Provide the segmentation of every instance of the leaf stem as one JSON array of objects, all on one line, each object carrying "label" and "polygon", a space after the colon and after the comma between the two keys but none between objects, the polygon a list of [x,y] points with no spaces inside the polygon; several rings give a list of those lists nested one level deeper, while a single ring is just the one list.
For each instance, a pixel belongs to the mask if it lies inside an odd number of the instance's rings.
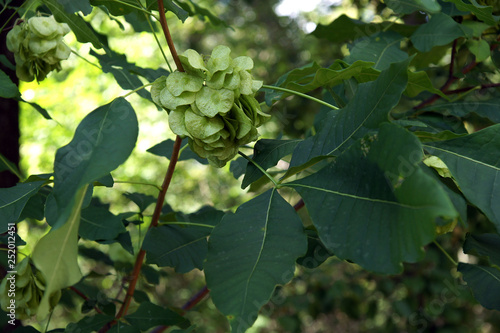
[{"label": "leaf stem", "polygon": [[237,152],[244,158],[253,164],[265,175],[269,178],[276,188],[280,188],[281,186],[271,175],[258,164],[252,159],[247,156],[247,155],[240,151]]},{"label": "leaf stem", "polygon": [[275,86],[267,85],[263,85],[262,88],[280,91],[286,92],[295,95],[308,99],[309,99],[323,105],[335,110],[339,110],[339,108],[335,106],[316,98],[296,91],[285,88]]},{"label": "leaf stem", "polygon": [[3,162],[4,165],[7,166],[8,170],[14,174],[15,176],[19,178],[19,180],[23,179],[23,177],[20,172],[16,169],[13,168],[10,164],[8,160],[1,154],[0,155],[0,161]]},{"label": "leaf stem", "polygon": [[154,83],[150,83],[146,84],[133,90],[122,96],[120,97],[125,98],[137,92],[138,91],[143,89],[149,86],[152,86],[153,84]]},{"label": "leaf stem", "polygon": [[159,225],[178,225],[195,226],[209,228],[215,228],[215,226],[207,224],[198,223],[190,222],[186,222],[177,221],[173,222],[159,222]]},{"label": "leaf stem", "polygon": [[100,70],[102,70],[102,68],[98,65],[90,61],[84,57],[82,56],[77,52],[73,50],[71,50],[71,52],[89,64],[99,69]]},{"label": "leaf stem", "polygon": [[458,264],[444,249],[435,239],[433,242],[441,251],[447,258],[455,267],[459,265]]},{"label": "leaf stem", "polygon": [[140,182],[130,181],[126,181],[114,180],[114,183],[132,184],[137,185],[141,185],[150,186],[154,187],[160,191],[163,189],[161,187],[157,185],[152,183]]}]

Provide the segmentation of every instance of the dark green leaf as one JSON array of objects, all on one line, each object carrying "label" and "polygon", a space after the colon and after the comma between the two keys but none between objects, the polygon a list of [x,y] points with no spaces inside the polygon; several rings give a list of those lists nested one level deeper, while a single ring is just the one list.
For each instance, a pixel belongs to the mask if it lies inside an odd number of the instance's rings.
[{"label": "dark green leaf", "polygon": [[51,117],[46,110],[39,105],[35,103],[29,102],[21,98],[19,98],[19,101],[26,103],[30,105],[46,119],[49,120],[53,119]]},{"label": "dark green leaf", "polygon": [[404,38],[404,37],[397,33],[392,31],[385,32],[381,32],[362,39],[356,42],[350,51],[350,55],[344,59],[348,62],[353,63],[356,61],[374,62],[373,68],[380,70],[384,70],[388,68],[390,64],[403,61],[408,58],[408,54],[400,49],[400,45]]},{"label": "dark green leaf", "polygon": [[81,219],[78,233],[82,238],[90,240],[109,240],[114,239],[121,233],[126,231],[121,218],[112,214],[109,210],[101,206],[94,206],[92,205],[87,208],[83,209],[81,213]]},{"label": "dark green leaf", "polygon": [[470,12],[474,14],[477,18],[491,26],[495,25],[500,20],[500,16],[496,16],[492,14],[493,12],[493,6],[487,6],[479,5],[476,0],[470,0],[469,3],[462,0],[444,0],[442,1],[453,3],[459,11]]},{"label": "dark green leaf", "polygon": [[307,251],[305,255],[297,259],[297,264],[305,267],[311,269],[318,267],[320,265],[330,257],[335,254],[325,247],[325,246],[321,241],[316,231],[314,230],[306,230],[307,237],[308,243],[308,247]]},{"label": "dark green leaf", "polygon": [[79,1],[71,0],[57,0],[64,8],[67,13],[75,13],[80,11],[84,14],[82,15],[87,15],[91,13],[92,9],[92,7],[90,4],[89,0],[77,0]]},{"label": "dark green leaf", "polygon": [[138,7],[137,1],[133,0],[123,0],[119,1],[105,0],[90,0],[90,3],[94,6],[102,6],[106,7],[109,12],[110,13],[115,16],[120,16],[128,14],[135,10],[134,7]]},{"label": "dark green leaf", "polygon": [[358,141],[328,166],[313,175],[288,184],[297,190],[303,199],[323,244],[339,258],[351,260],[369,270],[389,274],[401,272],[403,268],[402,262],[414,262],[423,258],[423,246],[433,240],[435,235],[436,219],[441,218],[448,220],[454,219],[458,215],[446,193],[435,179],[426,175],[418,164],[423,159],[422,147],[417,138],[405,130],[387,123],[382,125],[378,134],[368,136]]},{"label": "dark green leaf", "polygon": [[51,219],[47,213],[47,221],[54,227],[59,227],[66,219],[72,206],[73,198],[78,189],[107,175],[126,160],[134,148],[138,133],[138,125],[135,113],[130,104],[124,98],[119,98],[106,105],[99,107],[84,118],[77,128],[73,140],[67,145],[57,150],[54,166],[54,191],[47,201],[47,205],[52,212]]},{"label": "dark green leaf", "polygon": [[495,267],[482,266],[463,263],[459,263],[458,270],[463,274],[463,278],[471,289],[475,297],[485,308],[490,309],[500,310],[500,270]]},{"label": "dark green leaf", "polygon": [[428,52],[435,46],[440,46],[448,44],[457,38],[466,36],[467,33],[472,33],[472,30],[455,22],[451,17],[445,14],[440,13],[434,14],[428,22],[420,26],[413,34],[410,38],[415,48],[422,52]]},{"label": "dark green leaf", "polygon": [[408,84],[406,89],[405,94],[410,97],[414,97],[424,91],[427,91],[433,94],[437,94],[444,98],[449,100],[449,97],[440,90],[434,87],[430,79],[425,71],[421,71],[417,72],[408,71]]},{"label": "dark green leaf", "polygon": [[234,332],[243,332],[252,325],[257,318],[259,310],[271,297],[276,285],[286,283],[292,279],[294,275],[296,259],[306,252],[307,241],[302,227],[302,223],[295,211],[275,190],[269,190],[264,193],[240,206],[234,214],[226,214],[222,220],[214,229],[209,240],[209,252],[204,266],[207,285],[214,303],[219,310],[227,316]]},{"label": "dark green leaf", "polygon": [[187,320],[175,312],[149,302],[144,302],[140,304],[139,309],[135,312],[124,317],[131,325],[143,331],[155,326],[166,325],[166,326],[175,325],[185,321]]},{"label": "dark green leaf", "polygon": [[[168,139],[148,149],[147,152],[154,154],[154,155],[166,157],[167,159],[171,158],[173,150],[174,140]],[[181,148],[185,148],[180,155],[179,158],[180,162],[182,160],[194,159],[202,164],[208,164],[207,159],[201,158],[196,154],[192,152],[188,144],[188,138],[184,138],[181,144]],[[183,147],[187,145],[187,147]]]},{"label": "dark green leaf", "polygon": [[424,146],[429,153],[438,157],[445,162],[461,190],[469,202],[477,206],[496,226],[500,231],[500,205],[496,204],[500,199],[500,184],[497,179],[500,179],[500,123],[472,134],[462,137],[450,140],[428,143]]},{"label": "dark green leaf", "polygon": [[93,185],[96,186],[102,186],[109,187],[113,187],[114,184],[114,180],[110,173],[108,174],[95,181]]},{"label": "dark green leaf", "polygon": [[101,328],[107,323],[113,320],[113,317],[102,314],[96,314],[98,315],[85,317],[76,323],[70,323],[66,328],[65,332],[70,333],[92,332],[97,331]]},{"label": "dark green leaf", "polygon": [[487,118],[496,123],[500,123],[500,99],[496,98],[491,99],[486,101],[463,101],[448,103],[442,103],[427,107],[422,110],[429,111],[438,112],[446,116],[454,116],[459,117],[465,119],[470,116],[471,112],[483,117]]},{"label": "dark green leaf", "polygon": [[188,0],[189,3],[187,3],[176,1],[177,4],[184,10],[189,13],[189,16],[194,16],[198,15],[204,21],[206,17],[214,26],[220,26],[229,27],[229,25],[214,14],[209,10],[205,8],[200,6],[191,0]]},{"label": "dark green leaf", "polygon": [[29,199],[24,208],[19,218],[19,222],[27,218],[35,219],[40,221],[44,219],[45,214],[44,216],[45,204],[48,196],[52,190],[50,186],[44,186],[34,195]]},{"label": "dark green leaf", "polygon": [[230,171],[233,175],[235,179],[237,179],[242,176],[245,172],[248,162],[245,158],[241,157],[237,157],[239,158],[233,159],[230,163]]},{"label": "dark green leaf", "polygon": [[0,172],[2,171],[9,170],[11,173],[16,174],[20,174],[20,172],[16,165],[10,161],[4,156],[1,153],[0,155]]},{"label": "dark green leaf", "polygon": [[102,48],[102,44],[89,26],[79,15],[75,14],[70,14],[65,11],[64,7],[59,4],[56,0],[42,0],[42,4],[43,3],[48,7],[58,22],[62,22],[67,23],[70,28],[75,35],[78,41],[81,43],[91,42],[94,47],[98,49]]},{"label": "dark green leaf", "polygon": [[474,234],[468,234],[466,238],[465,242],[463,246],[463,252],[467,254],[476,254],[480,256],[485,256],[489,258],[491,264],[495,265],[500,267],[500,235],[491,233],[489,234],[482,234],[478,235]]},{"label": "dark green leaf", "polygon": [[149,206],[157,201],[155,197],[141,193],[124,193],[123,195],[136,204],[139,208],[140,213],[144,212]]},{"label": "dark green leaf", "polygon": [[78,253],[84,257],[88,258],[109,266],[113,266],[114,264],[113,260],[110,258],[108,254],[101,251],[95,248],[86,247],[82,245],[81,244],[78,248]]},{"label": "dark green leaf", "polygon": [[0,97],[6,98],[10,98],[19,97],[20,95],[18,88],[15,83],[13,83],[11,79],[9,77],[4,71],[0,70]]},{"label": "dark green leaf", "polygon": [[[163,0],[163,4],[166,11],[169,11],[173,13],[183,22],[189,17],[188,12],[178,6],[170,0]],[[150,10],[158,10],[158,5],[157,0],[147,0],[146,3],[146,8]]]},{"label": "dark green leaf", "polygon": [[[254,154],[252,160],[259,165],[265,170],[277,164],[281,158],[292,153],[295,147],[301,140],[275,140],[263,139],[258,141],[257,141],[254,147]],[[244,178],[241,187],[243,189],[264,175],[253,163],[248,162]]]},{"label": "dark green leaf", "polygon": [[6,232],[9,223],[13,223],[17,221],[29,199],[38,192],[40,188],[46,184],[46,181],[34,181],[36,182],[20,183],[13,187],[0,189],[0,233]]},{"label": "dark green leaf", "polygon": [[[147,253],[147,264],[155,264],[161,267],[165,266],[174,267],[177,273],[185,273],[190,271],[195,268],[202,269],[204,260],[207,253],[207,238],[210,234],[214,226],[218,224],[224,215],[222,211],[216,210],[210,207],[206,207],[195,213],[191,214],[176,214],[176,222],[169,222],[173,224],[159,226],[149,230],[144,242],[143,248]],[[198,225],[189,225],[191,222]],[[177,222],[180,225],[172,225]]]},{"label": "dark green leaf", "polygon": [[[389,68],[381,73],[377,80],[359,85],[355,95],[344,109],[337,111],[330,111],[323,122],[323,126],[316,135],[305,140],[297,145],[292,156],[291,167],[297,167],[306,163],[315,157],[329,155],[335,156],[352,144],[354,140],[362,137],[371,130],[375,129],[388,119],[388,114],[398,103],[407,83],[407,71],[408,61],[392,64]],[[291,169],[286,174],[292,174],[297,170]]]},{"label": "dark green leaf", "polygon": [[386,0],[385,2],[388,7],[392,9],[395,13],[402,14],[408,14],[412,13],[416,11],[422,11],[430,13],[436,13],[440,12],[441,8],[437,0]]}]

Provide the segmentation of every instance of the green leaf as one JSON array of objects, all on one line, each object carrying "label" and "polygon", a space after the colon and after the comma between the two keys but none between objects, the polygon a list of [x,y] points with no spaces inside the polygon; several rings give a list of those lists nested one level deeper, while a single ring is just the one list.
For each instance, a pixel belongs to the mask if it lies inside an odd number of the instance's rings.
[{"label": "green leaf", "polygon": [[346,61],[352,63],[359,60],[375,63],[373,68],[380,70],[384,70],[388,68],[390,64],[403,61],[408,58],[408,54],[400,49],[400,44],[405,38],[398,33],[391,31],[386,32],[381,32],[362,39],[356,42],[350,51],[350,55],[345,58]]},{"label": "green leaf", "polygon": [[15,175],[21,175],[20,171],[19,170],[15,164],[10,161],[4,156],[1,153],[0,156],[0,172],[3,171],[7,170],[14,174]]},{"label": "green leaf", "polygon": [[145,331],[152,327],[156,326],[165,325],[165,326],[176,325],[183,322],[186,322],[187,320],[175,312],[171,310],[162,307],[149,302],[142,302],[136,312],[135,312],[124,317],[132,326],[137,328],[141,330],[141,331]]},{"label": "green leaf", "polygon": [[[301,140],[275,140],[263,139],[258,141],[257,141],[254,147],[254,154],[252,160],[259,165],[265,170],[277,164],[281,158],[292,153],[294,149]],[[249,185],[264,175],[253,163],[248,163],[246,169],[244,178],[242,182],[241,188],[244,189]]]},{"label": "green leaf", "polygon": [[52,228],[49,233],[40,239],[33,250],[32,257],[33,261],[36,266],[44,275],[46,282],[44,294],[37,312],[37,320],[43,320],[50,312],[49,298],[52,293],[77,283],[82,277],[77,261],[78,253],[78,232],[80,221],[80,214],[86,191],[87,185],[77,191],[71,211],[67,219],[61,227],[57,229]]},{"label": "green leaf", "polygon": [[283,285],[292,279],[294,275],[296,259],[306,252],[306,237],[303,231],[302,223],[295,211],[275,190],[269,190],[264,193],[240,206],[234,214],[226,214],[222,220],[214,229],[209,240],[209,250],[205,266],[205,274],[208,288],[214,303],[219,310],[226,315],[234,332],[243,332],[252,325],[257,318],[259,310],[270,298],[277,284]]},{"label": "green leaf", "polygon": [[[170,0],[163,0],[163,4],[166,11],[169,11],[173,13],[183,22],[189,17],[188,12],[178,6]],[[158,11],[158,5],[157,0],[147,0],[146,3],[146,8],[149,10],[154,10]]]},{"label": "green leaf", "polygon": [[336,44],[340,44],[345,42],[367,37],[371,35],[382,31],[387,28],[404,36],[409,36],[417,28],[414,26],[399,24],[393,24],[393,22],[371,23],[367,23],[354,19],[350,18],[344,14],[343,14],[329,24],[327,25],[318,24],[316,28],[312,33],[315,37],[326,39]]},{"label": "green leaf", "polygon": [[[150,229],[147,234],[143,244],[143,249],[147,251],[147,264],[155,264],[161,267],[167,266],[174,267],[176,272],[181,273],[186,273],[195,268],[202,269],[204,260],[207,253],[207,238],[210,234],[214,226],[218,224],[223,217],[224,213],[210,207],[206,207],[193,214],[176,214],[176,220],[168,225],[161,225],[155,228]],[[174,225],[177,221],[180,225]]]},{"label": "green leaf", "polygon": [[436,13],[440,12],[441,8],[440,4],[435,0],[386,0],[385,2],[388,7],[392,9],[395,13],[402,14],[408,14],[412,13],[416,11],[422,11],[430,13]]},{"label": "green leaf", "polygon": [[137,9],[132,8],[138,6],[137,1],[133,0],[123,0],[119,1],[105,0],[91,0],[90,3],[94,6],[102,6],[106,7],[111,14],[115,16],[120,16],[128,14]]},{"label": "green leaf", "polygon": [[149,206],[157,201],[155,197],[141,193],[124,193],[123,195],[130,200],[136,204],[139,208],[139,212],[141,213],[145,211]]},{"label": "green leaf", "polygon": [[222,20],[209,10],[205,8],[200,6],[194,2],[190,0],[187,1],[190,3],[178,2],[176,3],[189,14],[189,16],[198,16],[204,21],[206,17],[212,24],[216,26],[220,26],[229,27],[229,25],[223,20]]},{"label": "green leaf", "polygon": [[56,0],[42,0],[42,3],[46,5],[52,13],[54,17],[58,22],[62,22],[67,23],[70,28],[75,35],[78,41],[81,43],[91,42],[94,47],[98,49],[102,48],[102,44],[87,23],[79,15],[75,14],[70,14],[65,11],[64,7],[59,4]]},{"label": "green leaf", "polygon": [[112,316],[101,314],[96,314],[98,315],[85,317],[76,323],[69,323],[64,332],[72,333],[95,332],[114,319]]},{"label": "green leaf", "polygon": [[438,89],[434,87],[430,79],[425,71],[421,71],[417,72],[408,71],[408,84],[406,89],[405,94],[410,97],[414,97],[424,91],[427,91],[434,94],[437,94],[444,98],[449,100],[448,96]]},{"label": "green leaf", "polygon": [[467,254],[476,254],[480,256],[485,256],[489,258],[490,263],[500,268],[500,236],[497,234],[490,233],[488,234],[467,234],[465,242],[463,246],[463,252]]},{"label": "green leaf", "polygon": [[492,14],[493,12],[493,6],[483,6],[478,4],[476,0],[470,0],[469,3],[465,2],[462,0],[442,0],[445,2],[449,2],[454,4],[458,10],[473,13],[477,18],[491,26],[495,25],[500,20],[500,16],[496,16]]},{"label": "green leaf", "polygon": [[[377,80],[359,85],[354,97],[350,101],[347,106],[339,111],[330,111],[323,121],[323,126],[317,134],[299,143],[292,154],[291,167],[300,167],[315,157],[328,155],[335,156],[352,144],[354,140],[362,137],[371,130],[376,129],[382,123],[388,120],[388,114],[398,103],[402,93],[405,89],[407,84],[407,71],[408,61],[393,64],[386,70],[381,73]],[[291,169],[286,173],[285,177],[296,172],[297,168]]]},{"label": "green leaf", "polygon": [[15,83],[13,83],[11,79],[9,77],[4,71],[0,70],[0,97],[5,98],[10,98],[19,97],[20,95],[18,88]]},{"label": "green leaf", "polygon": [[471,33],[471,29],[461,25],[456,22],[449,16],[445,14],[440,13],[434,14],[428,22],[420,26],[413,34],[410,39],[415,47],[417,49],[422,52],[429,52],[433,47],[445,45],[450,43],[457,38],[466,36],[466,31]]},{"label": "green leaf", "polygon": [[47,186],[43,186],[36,194],[30,197],[23,210],[18,220],[21,221],[25,220],[27,218],[35,219],[41,221],[43,220],[45,216],[44,213],[46,200],[48,196],[52,191],[51,187]]},{"label": "green leaf", "polygon": [[53,119],[51,117],[45,109],[39,105],[35,103],[31,102],[29,102],[21,98],[17,99],[22,102],[26,103],[30,105],[46,119],[49,120]]},{"label": "green leaf", "polygon": [[500,201],[500,184],[497,179],[500,179],[500,123],[472,134],[459,138],[443,141],[427,143],[424,147],[431,154],[437,156],[445,162],[461,190],[469,202],[477,206],[495,225],[498,231],[500,228],[500,205],[496,204]]},{"label": "green leaf", "polygon": [[80,0],[76,1],[66,0],[57,0],[64,8],[67,13],[75,13],[80,11],[84,14],[82,15],[87,15],[91,13],[92,9],[92,7],[90,4],[89,0]]},{"label": "green leaf", "polygon": [[90,240],[111,240],[116,238],[120,234],[126,232],[124,225],[120,216],[116,216],[113,214],[106,208],[102,206],[98,206],[90,205],[90,206],[82,210],[79,230],[79,234],[82,238]]},{"label": "green leaf", "polygon": [[327,259],[335,254],[325,247],[325,246],[321,241],[318,235],[317,231],[307,229],[306,231],[308,243],[308,247],[307,251],[305,255],[297,259],[297,264],[305,267],[309,269],[312,269],[317,267],[327,260]]},{"label": "green leaf", "polygon": [[446,221],[456,218],[458,214],[449,198],[435,178],[427,176],[419,165],[423,157],[421,144],[415,136],[396,125],[385,123],[380,128],[378,135],[370,135],[358,141],[332,163],[311,176],[283,185],[292,187],[297,190],[303,199],[316,229],[323,244],[339,258],[351,260],[369,270],[387,274],[394,274],[403,271],[402,262],[415,262],[423,258],[423,246],[432,241],[435,235],[436,219],[442,218]]},{"label": "green leaf", "polygon": [[84,118],[79,125],[71,142],[57,151],[54,164],[54,191],[47,201],[47,208],[51,213],[47,215],[47,221],[55,228],[60,227],[67,219],[74,195],[80,188],[105,176],[115,169],[127,159],[134,147],[137,139],[138,131],[137,117],[131,105],[123,98],[118,98],[112,102],[102,106],[93,111]]},{"label": "green leaf", "polygon": [[474,54],[476,58],[476,62],[480,62],[486,60],[490,55],[490,48],[489,43],[482,39],[480,40],[470,40],[468,41],[467,46],[470,52]]},{"label": "green leaf", "polygon": [[[154,155],[166,157],[167,159],[171,158],[173,150],[174,140],[168,139],[148,149],[147,152],[154,154]],[[208,164],[207,159],[201,158],[191,150],[188,144],[188,139],[187,137],[182,140],[181,147],[182,151],[179,156],[179,161],[193,159],[202,164]]]},{"label": "green leaf", "polygon": [[436,104],[421,110],[424,111],[430,111],[437,112],[445,116],[454,116],[465,119],[469,117],[472,112],[482,117],[484,117],[496,123],[500,123],[500,98],[493,98],[485,101],[464,101]]},{"label": "green leaf", "polygon": [[459,263],[458,270],[463,274],[463,278],[471,289],[475,297],[485,308],[490,309],[500,310],[500,270],[494,267],[481,266],[464,263]]},{"label": "green leaf", "polygon": [[47,181],[34,181],[36,182],[20,183],[13,187],[0,189],[0,234],[6,231],[8,227],[8,223],[13,223],[17,221],[29,199],[37,193],[41,187],[45,185]]}]

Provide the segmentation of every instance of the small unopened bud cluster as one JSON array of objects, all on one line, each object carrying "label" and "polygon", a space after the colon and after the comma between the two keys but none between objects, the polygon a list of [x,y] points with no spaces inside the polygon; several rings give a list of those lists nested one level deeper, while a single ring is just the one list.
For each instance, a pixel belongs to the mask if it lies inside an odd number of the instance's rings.
[{"label": "small unopened bud cluster", "polygon": [[168,77],[162,76],[154,82],[151,91],[153,101],[169,113],[169,126],[175,134],[189,137],[190,148],[202,158],[207,158],[210,164],[221,168],[238,153],[238,147],[258,139],[258,133],[257,128],[270,116],[262,112],[260,105],[254,96],[262,85],[262,81],[254,80],[250,72],[253,67],[252,58],[241,56],[233,59],[230,55],[231,50],[225,46],[216,46],[207,61],[195,50],[190,49],[179,56],[185,72],[172,72]]},{"label": "small unopened bud cluster", "polygon": [[12,30],[7,34],[7,48],[14,53],[16,65],[16,75],[21,80],[29,82],[35,80],[40,81],[44,80],[49,72],[61,69],[60,61],[67,59],[72,51],[64,42],[62,37],[71,31],[67,24],[63,23],[59,23],[51,16],[49,17],[32,17],[28,20],[14,26]]},{"label": "small unopened bud cluster", "polygon": [[[9,307],[15,306],[15,317],[20,320],[27,319],[35,315],[37,311],[45,290],[46,282],[41,272],[31,265],[29,258],[25,258],[16,265],[16,273],[10,277],[4,278],[0,285],[0,308],[7,313],[11,312]],[[61,294],[60,290],[51,295],[49,302],[51,307],[55,307],[59,301]]]}]

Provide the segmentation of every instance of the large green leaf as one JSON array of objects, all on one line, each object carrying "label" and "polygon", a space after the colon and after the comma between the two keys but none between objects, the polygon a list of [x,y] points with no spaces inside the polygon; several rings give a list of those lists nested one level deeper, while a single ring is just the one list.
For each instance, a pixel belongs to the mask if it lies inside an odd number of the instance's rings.
[{"label": "large green leaf", "polygon": [[91,42],[94,47],[98,49],[103,47],[97,36],[89,26],[78,14],[68,13],[63,6],[59,4],[57,0],[42,0],[42,3],[46,5],[52,13],[55,19],[59,22],[63,22],[67,24],[75,35],[78,41],[81,43]]},{"label": "large green leaf", "polygon": [[498,230],[500,230],[500,182],[500,123],[472,134],[458,138],[444,141],[434,142],[427,143],[424,147],[431,154],[437,156],[445,162],[465,197],[473,204],[483,211],[488,218],[495,224]]},{"label": "large green leaf", "polygon": [[443,0],[444,2],[448,2],[452,3],[456,6],[458,10],[473,13],[477,18],[486,23],[490,25],[495,25],[500,20],[500,16],[496,16],[492,14],[493,12],[493,6],[487,6],[479,5],[476,0],[472,0],[464,2],[463,0]]},{"label": "large green leaf", "polygon": [[161,267],[166,266],[175,268],[176,272],[182,273],[186,273],[195,268],[202,269],[204,261],[206,257],[208,248],[207,238],[211,233],[214,226],[218,224],[224,215],[222,211],[216,210],[210,207],[206,207],[195,213],[191,214],[176,214],[176,221],[168,222],[157,227],[149,230],[143,244],[143,248],[147,254],[147,264],[155,264]]},{"label": "large green leaf", "polygon": [[219,310],[226,315],[234,332],[243,332],[253,324],[261,307],[268,302],[277,284],[286,284],[294,275],[296,259],[306,253],[307,243],[301,221],[295,211],[279,194],[276,190],[269,190],[240,206],[235,214],[228,213],[214,229],[209,240],[209,249],[205,269],[206,280],[214,303]]},{"label": "large green leaf", "polygon": [[20,183],[13,187],[0,189],[0,234],[6,231],[8,227],[8,223],[13,223],[17,221],[21,214],[28,200],[38,192],[40,188],[46,184],[46,181],[34,181],[36,182]]},{"label": "large green leaf", "polygon": [[0,70],[0,97],[5,98],[12,98],[20,96],[20,94],[17,86],[12,81],[6,73],[2,70]]},{"label": "large green leaf", "polygon": [[433,240],[435,235],[436,220],[441,217],[444,222],[457,217],[458,214],[449,198],[439,183],[420,168],[419,163],[423,157],[421,144],[414,135],[395,125],[387,123],[382,125],[378,134],[368,136],[358,141],[329,165],[313,175],[284,185],[294,187],[303,199],[323,244],[340,258],[351,260],[365,268],[377,272],[391,274],[402,272],[402,262],[415,262],[423,257],[423,246]]},{"label": "large green leaf", "polygon": [[464,253],[469,254],[476,254],[480,256],[488,257],[490,263],[499,267],[500,267],[500,235],[491,233],[489,234],[467,234],[466,240],[463,246]]},{"label": "large green leaf", "polygon": [[459,24],[446,14],[438,13],[439,14],[434,14],[428,22],[420,26],[413,34],[410,39],[415,47],[422,52],[428,52],[435,46],[445,45],[460,37],[466,36],[466,32],[468,33],[472,31],[471,29]]},{"label": "large green leaf", "polygon": [[79,189],[75,196],[74,204],[71,208],[70,214],[65,222],[60,228],[56,229],[52,228],[49,233],[40,239],[33,250],[32,257],[33,261],[36,266],[44,275],[46,282],[44,294],[37,312],[37,317],[40,321],[47,316],[50,311],[49,298],[54,292],[77,283],[82,277],[77,261],[78,253],[78,232],[80,221],[80,213],[87,189],[87,185]]},{"label": "large green leaf", "polygon": [[388,7],[392,9],[395,13],[404,14],[408,14],[412,13],[416,11],[424,11],[430,13],[436,13],[440,12],[441,8],[437,0],[386,0],[385,2]]},{"label": "large green leaf", "polygon": [[[323,121],[323,126],[317,134],[298,144],[293,153],[291,163],[291,167],[301,166],[315,157],[329,155],[335,156],[348,147],[357,139],[362,137],[371,130],[375,129],[388,119],[388,114],[398,103],[403,92],[406,88],[407,82],[407,71],[408,61],[392,64],[389,68],[381,73],[377,80],[359,85],[354,97],[350,101],[347,106],[339,111],[330,111]],[[290,169],[286,175],[292,174],[297,169]]]},{"label": "large green leaf", "polygon": [[97,206],[91,205],[81,211],[81,220],[79,230],[79,234],[82,238],[90,240],[113,240],[120,234],[126,232],[125,228],[122,221],[122,218],[111,213],[108,209],[103,206]]},{"label": "large green leaf", "polygon": [[60,227],[67,219],[75,193],[82,187],[107,175],[126,160],[134,148],[138,133],[138,125],[135,113],[131,105],[124,98],[118,98],[112,102],[98,108],[86,116],[79,125],[71,142],[57,151],[54,164],[54,189],[52,195],[48,198],[46,211],[47,221],[55,228]]},{"label": "large green leaf", "polygon": [[[257,164],[265,170],[276,165],[281,158],[292,153],[299,140],[275,140],[264,139],[257,141],[254,147],[254,155],[252,159]],[[247,165],[245,175],[241,187],[243,189],[264,175],[253,163],[249,162]]]},{"label": "large green leaf", "polygon": [[177,313],[173,311],[154,304],[149,302],[142,302],[137,310],[133,313],[126,316],[125,315],[125,319],[133,326],[141,330],[141,331],[145,331],[152,327],[163,325],[167,326],[179,324],[183,322],[189,322]]},{"label": "large green leaf", "polygon": [[392,31],[378,33],[366,38],[361,39],[355,43],[353,48],[350,50],[350,54],[345,60],[352,63],[359,60],[367,62],[374,62],[374,68],[380,70],[384,70],[388,68],[390,64],[403,61],[408,58],[408,54],[400,49],[400,45],[404,38],[404,37],[397,33]]},{"label": "large green leaf", "polygon": [[463,274],[463,278],[471,289],[475,297],[485,308],[490,309],[500,310],[500,270],[496,267],[492,267],[469,264],[460,262],[458,265],[458,270]]},{"label": "large green leaf", "polygon": [[340,44],[345,42],[367,37],[371,35],[382,31],[385,29],[389,29],[398,33],[404,36],[409,36],[416,28],[415,26],[399,24],[387,21],[379,23],[366,23],[349,17],[343,14],[329,24],[327,25],[318,24],[316,28],[312,33],[315,37],[327,39],[333,43]]},{"label": "large green leaf", "polygon": [[480,116],[487,118],[496,123],[500,123],[500,98],[494,98],[486,101],[461,101],[457,102],[436,104],[425,108],[423,111],[431,111],[438,112],[446,116],[450,115],[462,118],[467,118],[471,113],[475,113]]}]

